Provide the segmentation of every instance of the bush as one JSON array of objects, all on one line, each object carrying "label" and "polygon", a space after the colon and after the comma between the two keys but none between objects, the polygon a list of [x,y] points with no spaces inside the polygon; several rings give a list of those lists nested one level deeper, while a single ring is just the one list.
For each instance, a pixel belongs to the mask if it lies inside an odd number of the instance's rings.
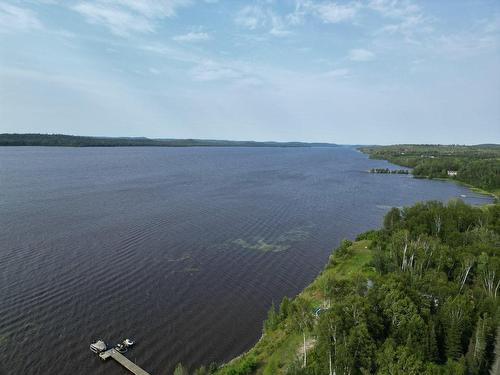
[{"label": "bush", "polygon": [[253,371],[257,369],[257,361],[255,357],[250,355],[243,358],[234,365],[230,367],[226,373],[228,375],[247,375],[251,373]]},{"label": "bush", "polygon": [[356,241],[367,240],[373,240],[371,241],[378,239],[379,235],[379,231],[377,230],[370,230],[360,234],[356,237]]}]

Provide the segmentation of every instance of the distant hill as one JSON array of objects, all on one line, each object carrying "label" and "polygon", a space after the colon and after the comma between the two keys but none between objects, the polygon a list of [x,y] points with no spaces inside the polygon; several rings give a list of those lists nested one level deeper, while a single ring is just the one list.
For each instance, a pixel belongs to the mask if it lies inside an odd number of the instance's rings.
[{"label": "distant hill", "polygon": [[133,146],[160,147],[336,147],[336,144],[328,143],[285,142],[271,142],[215,140],[193,139],[153,139],[141,137],[101,137],[79,136],[56,134],[13,134],[5,133],[0,135],[0,146],[50,146],[73,147],[129,147]]}]

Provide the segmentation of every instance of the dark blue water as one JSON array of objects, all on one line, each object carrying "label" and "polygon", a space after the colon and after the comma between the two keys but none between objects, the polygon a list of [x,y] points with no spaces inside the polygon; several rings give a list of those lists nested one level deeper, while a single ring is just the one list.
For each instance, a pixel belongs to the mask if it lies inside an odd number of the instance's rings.
[{"label": "dark blue water", "polygon": [[348,148],[0,148],[0,374],[126,374],[125,370],[111,361],[103,363],[87,348],[92,339],[103,338],[112,343],[127,337],[135,338],[139,345],[126,355],[153,374],[169,374],[179,360],[192,367],[204,363],[227,360],[249,348],[260,337],[262,321],[271,302],[298,293],[321,270],[331,250],[343,238],[351,238],[360,232],[380,225],[384,214],[390,207],[408,205],[423,199],[446,200],[464,195],[468,203],[483,203],[486,199],[452,183],[414,179],[408,176],[368,174],[368,169],[389,166],[387,162],[370,160],[363,154]]}]

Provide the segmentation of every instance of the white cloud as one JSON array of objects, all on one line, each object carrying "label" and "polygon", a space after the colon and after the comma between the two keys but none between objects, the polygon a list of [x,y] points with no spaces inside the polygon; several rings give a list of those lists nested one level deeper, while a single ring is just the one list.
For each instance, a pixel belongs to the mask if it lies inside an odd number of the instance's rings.
[{"label": "white cloud", "polygon": [[405,18],[409,16],[421,13],[419,6],[415,4],[408,0],[370,0],[368,4],[368,8],[378,12],[384,17],[399,18]]},{"label": "white cloud", "polygon": [[386,33],[389,34],[400,34],[404,36],[408,42],[418,43],[413,36],[418,33],[428,33],[434,30],[431,25],[432,19],[426,16],[420,7],[416,4],[409,0],[371,0],[368,4],[368,8],[384,17],[392,20],[392,23],[386,25],[381,27],[376,34]]},{"label": "white cloud", "polygon": [[211,37],[208,33],[204,32],[191,32],[184,34],[175,36],[172,38],[174,41],[181,42],[199,42],[206,41],[211,39]]},{"label": "white cloud", "polygon": [[285,36],[291,34],[291,31],[287,29],[286,25],[282,18],[281,17],[274,14],[270,14],[271,23],[272,27],[270,31],[269,31],[272,35],[277,36]]},{"label": "white cloud", "polygon": [[320,18],[323,22],[328,23],[337,23],[345,21],[352,20],[357,14],[360,9],[360,4],[356,2],[344,5],[339,4],[334,2],[329,2],[315,3],[310,1],[303,4],[305,10],[306,10]]},{"label": "white cloud", "polygon": [[368,50],[364,49],[351,49],[348,54],[348,58],[352,61],[361,62],[370,61],[374,59],[375,59],[375,54],[372,52]]},{"label": "white cloud", "polygon": [[458,32],[439,35],[429,41],[429,46],[428,48],[435,52],[452,59],[475,56],[486,53],[489,53],[500,49],[500,33],[493,28],[489,27],[493,24],[489,23],[486,27],[476,28],[469,30],[465,30]]},{"label": "white cloud", "polygon": [[381,27],[379,31],[386,31],[391,33],[400,32],[406,35],[420,27],[424,31],[429,31],[429,18],[425,17],[420,7],[409,0],[370,0],[366,2],[357,1],[345,2],[326,0],[322,1],[308,0],[296,0],[294,10],[288,14],[278,15],[274,13],[272,7],[275,1],[260,1],[258,5],[246,6],[239,11],[235,18],[235,23],[240,26],[252,30],[267,26],[271,28],[271,34],[280,36],[290,33],[289,27],[298,26],[303,24],[307,16],[312,16],[318,18],[326,24],[335,24],[343,22],[354,22],[360,13],[374,12],[385,18],[390,19],[392,23]]},{"label": "white cloud", "polygon": [[111,32],[117,35],[124,36],[128,35],[132,32],[153,32],[153,27],[148,19],[142,16],[138,16],[128,11],[118,8],[104,6],[100,4],[86,3],[81,3],[72,8],[84,16],[90,24],[101,24],[109,28]]},{"label": "white cloud", "polygon": [[0,32],[24,32],[26,31],[42,29],[43,25],[34,12],[28,9],[23,8],[2,2],[0,2]]},{"label": "white cloud", "polygon": [[246,6],[240,10],[236,16],[235,21],[236,24],[242,27],[252,30],[262,26],[266,23],[266,14],[261,7],[257,6]]},{"label": "white cloud", "polygon": [[291,34],[291,32],[288,28],[288,24],[290,21],[288,17],[283,17],[277,14],[270,8],[263,8],[260,6],[256,5],[254,6],[246,6],[238,12],[234,20],[237,25],[250,30],[255,30],[261,28],[268,28],[269,33],[274,36],[282,37]]},{"label": "white cloud", "polygon": [[306,16],[310,15],[318,18],[325,23],[332,24],[353,20],[363,6],[358,2],[353,2],[345,4],[341,4],[331,1],[324,1],[320,2],[308,0],[296,0],[294,10],[286,14],[276,13],[272,7],[275,1],[269,0],[260,2],[256,5],[246,6],[241,9],[236,15],[234,22],[241,27],[251,30],[256,30],[262,28],[268,28],[269,33],[274,36],[286,36],[292,34],[290,28],[299,26],[303,24]]},{"label": "white cloud", "polygon": [[139,1],[135,0],[106,0],[107,3],[112,3],[132,10],[149,18],[159,18],[170,17],[174,16],[177,8],[187,5],[191,2],[187,0],[143,0]]},{"label": "white cloud", "polygon": [[190,0],[143,0],[139,1],[133,0],[96,0],[92,1],[79,2],[72,8],[85,17],[88,22],[94,24],[100,24],[108,28],[112,33],[122,36],[126,36],[133,32],[141,32],[139,33],[153,32],[155,28],[155,21],[174,16],[177,8],[188,5]]}]

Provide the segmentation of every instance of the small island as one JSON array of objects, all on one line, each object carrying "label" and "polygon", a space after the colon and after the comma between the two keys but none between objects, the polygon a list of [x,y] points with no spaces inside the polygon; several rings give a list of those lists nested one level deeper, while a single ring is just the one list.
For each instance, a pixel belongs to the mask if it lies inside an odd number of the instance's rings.
[{"label": "small island", "polygon": [[372,168],[370,171],[370,173],[381,174],[405,174],[405,175],[409,174],[409,170],[405,169],[392,169],[392,170],[388,168]]}]

